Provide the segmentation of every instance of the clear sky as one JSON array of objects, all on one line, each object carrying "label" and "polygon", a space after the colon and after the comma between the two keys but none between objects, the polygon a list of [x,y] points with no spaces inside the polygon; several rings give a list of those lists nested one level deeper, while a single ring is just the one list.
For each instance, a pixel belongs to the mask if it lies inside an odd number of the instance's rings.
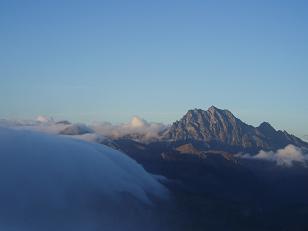
[{"label": "clear sky", "polygon": [[30,118],[40,114],[81,122],[100,121],[120,122],[129,120],[132,115],[138,115],[150,121],[169,123],[181,117],[188,109],[197,108],[207,109],[211,105],[230,110],[244,121],[257,126],[261,121],[268,121],[279,129],[283,129],[300,136],[308,133],[308,1],[292,0],[272,0],[214,1],[199,0],[175,1],[161,0],[119,1],[115,0],[105,1],[62,1],[0,0],[0,118]]}]

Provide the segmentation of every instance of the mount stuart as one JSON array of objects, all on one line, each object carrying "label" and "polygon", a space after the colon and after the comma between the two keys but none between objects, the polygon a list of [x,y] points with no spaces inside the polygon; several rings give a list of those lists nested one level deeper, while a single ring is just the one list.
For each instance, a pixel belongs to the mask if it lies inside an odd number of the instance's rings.
[{"label": "mount stuart", "polygon": [[254,127],[243,122],[237,118],[228,110],[222,110],[212,106],[206,111],[200,109],[190,110],[178,121],[172,124],[172,126],[163,134],[162,139],[165,140],[177,142],[186,142],[190,141],[204,144],[205,146],[225,149],[238,150],[258,150],[262,149],[266,150],[270,150],[282,148],[289,144],[292,144],[298,146],[304,146],[308,145],[295,136],[289,134],[285,131],[276,131],[269,123],[264,122],[257,127]]},{"label": "mount stuart", "polygon": [[133,148],[135,154],[145,151],[141,158],[152,154],[151,158],[160,154],[163,157],[171,153],[201,154],[209,152],[235,154],[239,152],[257,154],[260,150],[269,151],[274,151],[285,147],[290,144],[299,147],[308,148],[308,144],[295,136],[290,134],[286,131],[276,130],[267,122],[263,122],[257,127],[246,124],[234,116],[230,111],[221,109],[211,106],[207,111],[199,109],[190,110],[179,120],[175,122],[169,127],[158,133],[157,137],[153,139],[146,139],[140,134],[130,134],[113,139],[125,153]]}]

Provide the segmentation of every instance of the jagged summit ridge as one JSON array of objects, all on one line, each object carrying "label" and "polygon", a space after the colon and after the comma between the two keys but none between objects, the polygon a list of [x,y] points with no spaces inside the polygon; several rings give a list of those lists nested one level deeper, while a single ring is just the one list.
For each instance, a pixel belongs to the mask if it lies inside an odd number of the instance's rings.
[{"label": "jagged summit ridge", "polygon": [[289,144],[293,144],[297,146],[308,145],[296,137],[287,133],[288,132],[277,131],[267,122],[261,123],[259,127],[254,127],[243,122],[237,118],[228,110],[220,109],[212,105],[208,110],[197,109],[189,110],[180,120],[175,122],[163,135],[163,140],[176,141],[186,141],[190,140],[207,143],[209,145],[234,147],[238,147],[240,149],[274,149],[281,148]]}]

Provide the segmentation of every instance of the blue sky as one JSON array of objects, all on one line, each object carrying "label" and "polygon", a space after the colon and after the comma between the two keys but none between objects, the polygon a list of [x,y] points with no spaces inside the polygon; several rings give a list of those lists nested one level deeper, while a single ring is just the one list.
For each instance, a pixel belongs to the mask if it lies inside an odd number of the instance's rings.
[{"label": "blue sky", "polygon": [[189,108],[207,108],[212,105],[230,110],[244,121],[256,125],[264,120],[271,122],[276,128],[283,129],[300,136],[308,133],[308,90],[308,2],[299,0],[221,1],[167,1],[116,1],[26,1],[0,0],[0,118],[32,118],[39,114],[50,115],[56,118],[87,122],[94,121],[110,121],[115,123],[129,120],[131,116],[138,115],[148,120],[169,123],[181,117]]}]

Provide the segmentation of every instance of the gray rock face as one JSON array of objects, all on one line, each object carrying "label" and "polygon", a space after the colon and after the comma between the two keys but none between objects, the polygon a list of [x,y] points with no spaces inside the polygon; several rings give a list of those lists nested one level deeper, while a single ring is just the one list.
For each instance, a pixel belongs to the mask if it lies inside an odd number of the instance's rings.
[{"label": "gray rock face", "polygon": [[264,122],[258,127],[254,127],[243,122],[237,118],[228,110],[222,110],[212,106],[206,111],[199,109],[189,110],[180,120],[175,122],[169,129],[164,132],[161,139],[165,140],[185,143],[185,141],[191,140],[206,143],[211,146],[217,146],[236,147],[239,149],[253,149],[257,150],[262,149],[266,150],[282,148],[289,144],[292,144],[298,146],[307,146],[308,144],[298,138],[283,131],[276,131],[269,123]]}]

